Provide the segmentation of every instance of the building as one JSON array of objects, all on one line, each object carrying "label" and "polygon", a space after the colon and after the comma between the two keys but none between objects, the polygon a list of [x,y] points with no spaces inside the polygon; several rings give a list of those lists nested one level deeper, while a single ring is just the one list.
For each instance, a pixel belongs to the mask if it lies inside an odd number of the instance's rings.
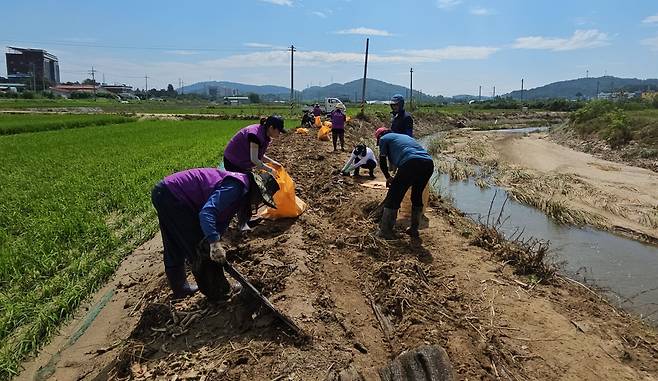
[{"label": "building", "polygon": [[6,57],[7,75],[8,80],[12,82],[18,82],[27,84],[30,89],[37,90],[44,90],[51,86],[59,84],[60,80],[59,66],[57,57],[44,50],[38,49],[31,49],[12,47],[7,47]]},{"label": "building", "polygon": [[250,103],[249,97],[243,96],[225,96],[223,99],[223,103],[227,105],[232,105],[245,104]]}]

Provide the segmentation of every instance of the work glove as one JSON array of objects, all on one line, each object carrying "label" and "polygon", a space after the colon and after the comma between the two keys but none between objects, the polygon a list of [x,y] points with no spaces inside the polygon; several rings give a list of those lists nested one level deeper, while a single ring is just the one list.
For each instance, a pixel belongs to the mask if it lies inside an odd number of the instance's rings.
[{"label": "work glove", "polygon": [[220,241],[215,241],[210,244],[210,259],[215,262],[222,264],[226,262],[226,252],[222,245],[221,245]]}]

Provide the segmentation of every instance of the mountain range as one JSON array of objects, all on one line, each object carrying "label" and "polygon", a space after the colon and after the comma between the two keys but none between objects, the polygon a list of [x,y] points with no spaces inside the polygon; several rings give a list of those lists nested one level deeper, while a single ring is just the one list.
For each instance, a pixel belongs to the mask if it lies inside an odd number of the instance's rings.
[{"label": "mountain range", "polygon": [[568,99],[587,98],[595,97],[599,93],[606,93],[622,91],[633,92],[651,89],[656,90],[658,87],[658,79],[652,79],[622,78],[611,76],[605,76],[596,78],[582,78],[556,82],[539,87],[522,91],[518,90],[502,96],[517,99],[539,99],[562,98]]},{"label": "mountain range", "polygon": [[[187,94],[192,93],[203,95],[210,95],[217,91],[217,97],[236,95],[246,95],[250,93],[255,93],[267,100],[288,100],[290,96],[290,88],[269,85],[259,86],[223,81],[205,81],[183,87],[181,91]],[[313,86],[300,91],[295,91],[295,97],[304,101],[314,101],[329,97],[333,97],[349,101],[360,100],[362,91],[362,78],[342,84],[336,83],[325,86]],[[395,94],[400,94],[409,97],[409,88],[374,79],[368,78],[366,84],[366,100],[388,100]],[[440,102],[444,97],[434,97],[414,90],[413,95],[416,100],[427,102]]]},{"label": "mountain range", "polygon": [[[502,98],[525,99],[544,99],[559,98],[570,99],[595,97],[598,92],[608,92],[621,91],[632,92],[650,89],[654,90],[658,89],[658,79],[621,78],[609,76],[594,78],[581,78],[551,83],[543,86],[522,91],[517,90],[501,96]],[[290,89],[282,86],[266,85],[253,85],[223,81],[205,81],[186,86],[177,90],[180,92],[214,96],[220,98],[224,96],[257,94],[265,101],[283,100],[289,100],[290,94]],[[347,101],[360,101],[362,89],[362,80],[358,79],[344,84],[335,83],[325,86],[312,86],[301,91],[295,90],[295,98],[302,101],[315,101],[330,97],[335,97]],[[366,100],[388,100],[393,94],[401,94],[408,98],[410,88],[374,79],[368,78],[366,84]],[[461,102],[478,99],[477,95],[460,95],[452,97],[433,96],[414,90],[413,95],[415,100],[428,103]],[[491,99],[483,95],[482,100]]]}]

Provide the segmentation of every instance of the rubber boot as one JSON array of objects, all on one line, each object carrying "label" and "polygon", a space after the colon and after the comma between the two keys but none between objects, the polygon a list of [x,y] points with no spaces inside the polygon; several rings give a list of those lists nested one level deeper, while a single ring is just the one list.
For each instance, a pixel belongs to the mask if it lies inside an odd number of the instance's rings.
[{"label": "rubber boot", "polygon": [[186,297],[192,295],[198,291],[197,285],[188,283],[184,267],[176,267],[174,268],[166,268],[165,271],[168,281],[170,287],[173,292],[173,299],[181,299]]},{"label": "rubber boot", "polygon": [[383,211],[379,226],[377,233],[376,233],[378,237],[388,240],[392,240],[398,238],[393,230],[396,220],[398,211],[397,209],[383,208]]},{"label": "rubber boot", "polygon": [[423,208],[414,206],[412,209],[411,214],[410,227],[406,229],[406,233],[413,238],[419,238],[419,232],[420,220],[423,214]]}]

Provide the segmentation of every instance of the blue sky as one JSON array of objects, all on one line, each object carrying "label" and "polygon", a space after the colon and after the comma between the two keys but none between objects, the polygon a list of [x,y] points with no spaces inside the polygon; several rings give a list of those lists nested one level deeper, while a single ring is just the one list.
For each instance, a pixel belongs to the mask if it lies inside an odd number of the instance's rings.
[{"label": "blue sky", "polygon": [[[3,21],[0,25],[0,44],[45,49],[59,57],[61,74],[64,80],[82,80],[92,65],[108,83],[125,83],[143,88],[145,74],[149,75],[149,87],[177,86],[179,77],[187,84],[212,79],[258,84],[290,85],[290,56],[285,47],[295,44],[295,88],[299,90],[308,86],[350,81],[362,77],[365,37],[371,37],[368,77],[408,86],[410,66],[414,68],[414,88],[433,95],[475,94],[480,84],[486,96],[495,85],[497,95],[518,89],[523,77],[527,89],[560,80],[589,76],[613,75],[623,77],[658,78],[658,0],[620,0],[503,0],[499,1],[449,0],[423,0],[389,1],[345,0],[321,1],[309,0],[169,1],[136,0],[90,1],[7,1],[2,7]],[[5,59],[0,61],[0,75],[6,75]]]}]

